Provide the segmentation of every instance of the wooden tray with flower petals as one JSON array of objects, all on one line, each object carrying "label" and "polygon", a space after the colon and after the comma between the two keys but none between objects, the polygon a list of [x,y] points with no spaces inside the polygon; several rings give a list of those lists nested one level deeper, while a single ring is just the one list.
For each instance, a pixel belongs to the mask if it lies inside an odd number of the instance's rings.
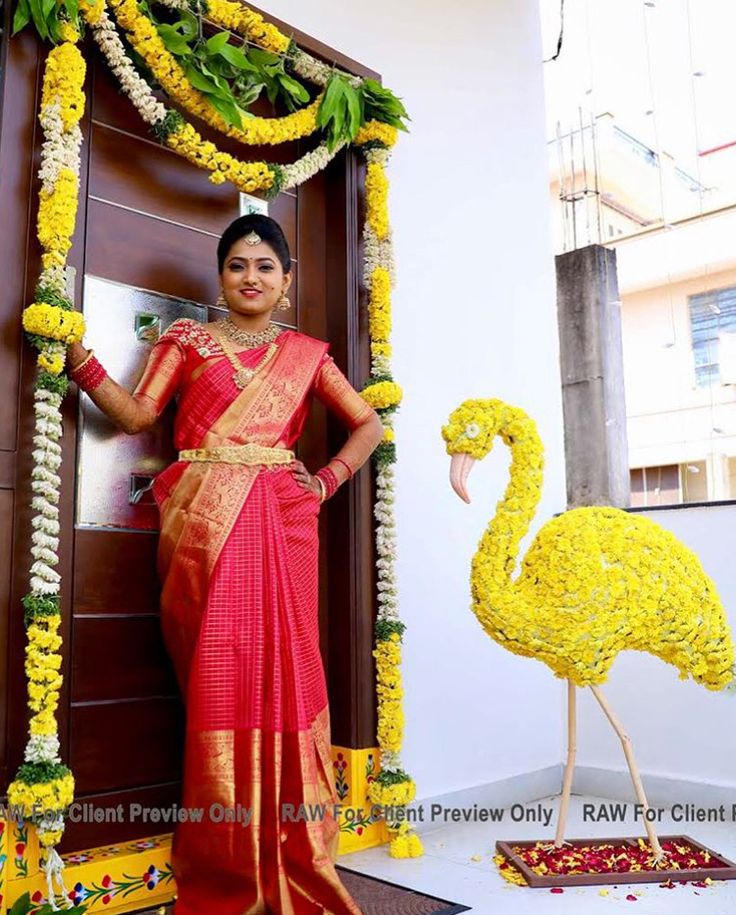
[{"label": "wooden tray with flower petals", "polygon": [[[736,879],[736,864],[686,835],[671,835],[659,837],[666,859],[660,867],[653,867],[651,851],[646,840],[633,837],[570,839],[560,848],[555,849],[552,841],[496,841],[497,863],[502,873],[507,868],[514,868],[531,887],[561,887],[612,884],[656,883],[670,886],[682,882],[693,882],[697,885],[706,885],[715,880]],[[516,883],[523,882],[508,873],[505,877]]]}]

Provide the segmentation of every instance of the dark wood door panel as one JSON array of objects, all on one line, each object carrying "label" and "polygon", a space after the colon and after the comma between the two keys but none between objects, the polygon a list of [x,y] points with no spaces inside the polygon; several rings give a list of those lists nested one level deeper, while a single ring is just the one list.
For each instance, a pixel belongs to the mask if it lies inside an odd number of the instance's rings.
[{"label": "dark wood door panel", "polygon": [[132,212],[95,200],[90,200],[85,272],[126,284],[204,303],[216,300],[218,293],[216,250],[217,240],[214,236]]},{"label": "dark wood door panel", "polygon": [[178,686],[163,641],[158,614],[151,615],[111,616],[80,616],[75,618],[73,629],[74,644],[71,691],[72,702],[84,702],[165,695],[178,697]]},{"label": "dark wood door panel", "polygon": [[[113,202],[160,218],[172,220],[219,236],[223,229],[239,212],[238,191],[230,184],[214,185],[208,179],[206,173],[193,167],[170,150],[146,140],[129,137],[121,137],[120,133],[103,125],[93,123],[89,192],[91,196]],[[121,158],[121,140],[125,156]]]},{"label": "dark wood door panel", "polygon": [[299,253],[297,226],[298,199],[296,193],[286,191],[269,203],[269,215],[279,223],[284,232],[292,257],[298,259]]},{"label": "dark wood door panel", "polygon": [[147,699],[75,705],[71,707],[71,750],[70,765],[74,774],[79,795],[146,786],[179,778],[182,755],[183,733],[181,707],[177,697],[151,697]]},{"label": "dark wood door panel", "polygon": [[157,533],[100,530],[89,528],[81,528],[76,531],[74,566],[74,615],[88,613],[159,613],[159,584],[156,567]]},{"label": "dark wood door panel", "polygon": [[0,135],[0,210],[2,214],[2,245],[0,249],[0,376],[0,449],[12,451],[17,448],[20,368],[23,339],[21,312],[26,304],[25,297],[33,292],[26,289],[27,227],[29,200],[37,166],[33,155],[37,105],[37,79],[41,44],[28,28],[7,44],[0,105],[2,113],[2,131]]}]

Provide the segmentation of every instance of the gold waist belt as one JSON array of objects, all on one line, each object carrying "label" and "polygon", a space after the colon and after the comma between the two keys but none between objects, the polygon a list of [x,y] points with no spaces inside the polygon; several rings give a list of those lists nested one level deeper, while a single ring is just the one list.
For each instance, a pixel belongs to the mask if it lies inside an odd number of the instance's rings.
[{"label": "gold waist belt", "polygon": [[248,443],[243,445],[221,446],[206,448],[182,450],[179,454],[179,460],[184,461],[218,462],[253,465],[262,464],[267,465],[286,464],[292,462],[295,458],[294,453],[288,449],[263,446],[253,443]]}]

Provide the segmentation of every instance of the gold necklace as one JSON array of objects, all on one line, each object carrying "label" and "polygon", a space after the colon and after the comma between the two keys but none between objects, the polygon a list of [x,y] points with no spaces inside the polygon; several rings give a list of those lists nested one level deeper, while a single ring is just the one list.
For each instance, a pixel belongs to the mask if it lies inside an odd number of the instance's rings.
[{"label": "gold necklace", "polygon": [[253,333],[244,331],[237,326],[229,316],[215,322],[217,327],[221,330],[224,336],[237,345],[251,349],[274,341],[282,331],[282,327],[270,322],[264,330]]},{"label": "gold necklace", "polygon": [[271,360],[275,355],[279,348],[277,343],[272,342],[264,355],[254,367],[250,368],[245,367],[232,350],[222,335],[219,341],[222,349],[228,359],[235,370],[233,376],[233,382],[239,389],[243,390],[253,379]]}]

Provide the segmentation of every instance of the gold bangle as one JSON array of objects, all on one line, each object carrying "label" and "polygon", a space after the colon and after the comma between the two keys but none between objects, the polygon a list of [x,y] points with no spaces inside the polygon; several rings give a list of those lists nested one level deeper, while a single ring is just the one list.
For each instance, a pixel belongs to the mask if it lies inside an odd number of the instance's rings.
[{"label": "gold bangle", "polygon": [[326,489],[325,485],[323,481],[320,476],[315,476],[315,478],[318,482],[321,491],[321,495],[320,502],[323,503],[326,498]]},{"label": "gold bangle", "polygon": [[89,350],[88,354],[82,362],[75,366],[70,368],[69,374],[72,375],[78,371],[89,361],[93,358],[94,354],[94,350]]}]

